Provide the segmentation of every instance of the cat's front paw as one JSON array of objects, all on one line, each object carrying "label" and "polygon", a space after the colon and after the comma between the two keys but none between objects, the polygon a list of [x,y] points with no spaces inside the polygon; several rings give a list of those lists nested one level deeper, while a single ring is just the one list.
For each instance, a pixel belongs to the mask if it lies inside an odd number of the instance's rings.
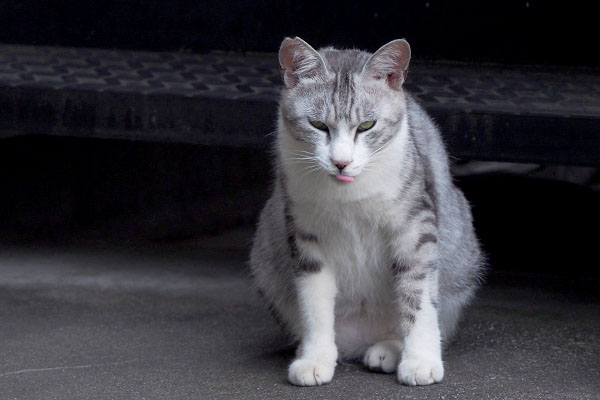
[{"label": "cat's front paw", "polygon": [[425,359],[406,359],[401,362],[398,368],[398,378],[401,383],[411,386],[422,385],[427,385],[440,382],[442,381],[444,374],[444,370],[442,362],[440,359],[435,360]]},{"label": "cat's front paw", "polygon": [[373,345],[367,350],[363,359],[364,365],[372,371],[388,373],[393,373],[396,369],[400,357],[401,347],[401,342],[397,341],[390,340],[379,342]]},{"label": "cat's front paw", "polygon": [[289,366],[288,377],[289,382],[298,386],[314,386],[328,383],[332,380],[336,363],[335,362],[331,363],[310,359],[297,359]]}]

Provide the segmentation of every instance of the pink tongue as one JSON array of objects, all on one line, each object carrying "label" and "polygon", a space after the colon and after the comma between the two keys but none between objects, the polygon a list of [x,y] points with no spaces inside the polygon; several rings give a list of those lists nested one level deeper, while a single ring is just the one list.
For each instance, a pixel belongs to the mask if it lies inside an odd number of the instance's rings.
[{"label": "pink tongue", "polygon": [[352,182],[354,181],[354,177],[350,176],[342,175],[343,174],[338,174],[334,177],[340,181],[345,182]]}]

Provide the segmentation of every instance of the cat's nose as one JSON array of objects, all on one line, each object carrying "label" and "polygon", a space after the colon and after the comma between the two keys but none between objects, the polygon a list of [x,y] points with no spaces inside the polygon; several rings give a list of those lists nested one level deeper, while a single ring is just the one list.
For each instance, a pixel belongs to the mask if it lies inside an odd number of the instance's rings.
[{"label": "cat's nose", "polygon": [[336,160],[332,159],[333,164],[340,170],[340,172],[349,164],[350,164],[351,161],[344,161]]}]

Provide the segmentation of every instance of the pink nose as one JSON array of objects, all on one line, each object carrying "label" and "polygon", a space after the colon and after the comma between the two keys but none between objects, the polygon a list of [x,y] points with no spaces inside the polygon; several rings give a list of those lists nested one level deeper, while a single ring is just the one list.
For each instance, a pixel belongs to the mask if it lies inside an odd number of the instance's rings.
[{"label": "pink nose", "polygon": [[350,164],[351,161],[346,161],[334,160],[332,159],[333,164],[341,171],[349,164]]}]

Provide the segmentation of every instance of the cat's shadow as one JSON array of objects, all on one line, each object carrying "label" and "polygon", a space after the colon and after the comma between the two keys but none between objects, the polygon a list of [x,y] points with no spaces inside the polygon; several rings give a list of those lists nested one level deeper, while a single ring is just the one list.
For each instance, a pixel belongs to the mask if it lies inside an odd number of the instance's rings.
[{"label": "cat's shadow", "polygon": [[285,333],[279,331],[274,333],[263,338],[261,345],[263,351],[260,353],[259,358],[265,361],[278,362],[290,362],[295,356],[296,350],[298,343],[288,337]]},{"label": "cat's shadow", "polygon": [[260,358],[264,360],[279,361],[286,361],[286,362],[290,361],[294,358],[296,349],[296,344],[291,344],[287,343],[289,344],[284,344],[280,347],[274,349],[270,349],[263,352]]}]

